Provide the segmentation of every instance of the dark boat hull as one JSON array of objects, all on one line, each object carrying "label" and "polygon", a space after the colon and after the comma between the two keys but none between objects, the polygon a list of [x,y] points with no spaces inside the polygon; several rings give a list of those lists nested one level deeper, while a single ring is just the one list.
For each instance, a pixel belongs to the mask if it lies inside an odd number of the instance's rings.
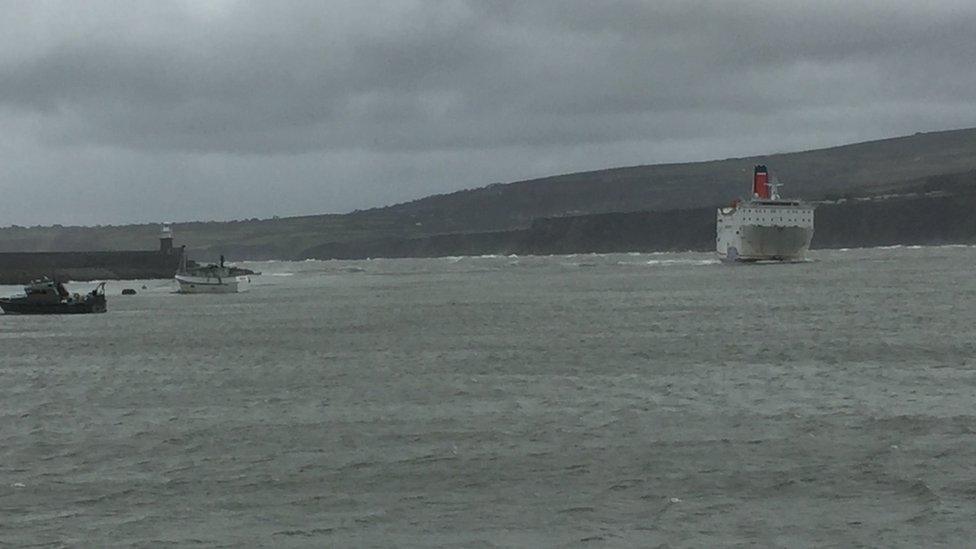
[{"label": "dark boat hull", "polygon": [[107,311],[105,299],[76,303],[28,303],[21,301],[14,300],[0,299],[0,308],[7,314],[33,315],[52,314],[78,314],[103,313]]}]

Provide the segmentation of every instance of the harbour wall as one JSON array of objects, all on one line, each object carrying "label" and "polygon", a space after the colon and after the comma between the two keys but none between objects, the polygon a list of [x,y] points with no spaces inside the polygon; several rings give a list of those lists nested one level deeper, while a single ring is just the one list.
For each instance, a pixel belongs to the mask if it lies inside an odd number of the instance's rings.
[{"label": "harbour wall", "polygon": [[88,252],[12,252],[0,253],[0,284],[23,284],[46,276],[63,280],[85,281],[113,279],[149,279],[172,278],[177,270],[182,252],[179,248],[166,251],[110,251]]}]

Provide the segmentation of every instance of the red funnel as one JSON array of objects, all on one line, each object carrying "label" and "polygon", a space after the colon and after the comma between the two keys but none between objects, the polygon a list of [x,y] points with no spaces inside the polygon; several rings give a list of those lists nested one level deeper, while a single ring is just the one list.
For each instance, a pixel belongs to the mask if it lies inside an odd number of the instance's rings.
[{"label": "red funnel", "polygon": [[753,196],[762,199],[770,199],[770,189],[768,185],[768,174],[766,166],[762,165],[755,166],[753,188]]}]

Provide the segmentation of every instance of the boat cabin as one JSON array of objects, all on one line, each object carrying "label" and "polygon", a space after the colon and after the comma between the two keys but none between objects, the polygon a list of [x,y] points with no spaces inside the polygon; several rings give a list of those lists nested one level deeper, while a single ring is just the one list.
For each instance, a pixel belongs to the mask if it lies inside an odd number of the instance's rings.
[{"label": "boat cabin", "polygon": [[43,280],[33,281],[24,288],[27,300],[34,303],[58,303],[69,297],[69,293],[61,282],[45,279]]}]

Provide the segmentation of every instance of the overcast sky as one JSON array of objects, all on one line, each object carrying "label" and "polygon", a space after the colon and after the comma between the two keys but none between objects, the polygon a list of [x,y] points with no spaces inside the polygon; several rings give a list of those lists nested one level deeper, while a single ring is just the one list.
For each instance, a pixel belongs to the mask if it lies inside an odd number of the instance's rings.
[{"label": "overcast sky", "polygon": [[925,131],[976,126],[976,1],[627,1],[595,0],[375,1],[76,1],[0,1],[0,225],[95,224],[264,217],[347,211],[399,202],[434,193],[603,167],[711,159],[805,149]]}]

